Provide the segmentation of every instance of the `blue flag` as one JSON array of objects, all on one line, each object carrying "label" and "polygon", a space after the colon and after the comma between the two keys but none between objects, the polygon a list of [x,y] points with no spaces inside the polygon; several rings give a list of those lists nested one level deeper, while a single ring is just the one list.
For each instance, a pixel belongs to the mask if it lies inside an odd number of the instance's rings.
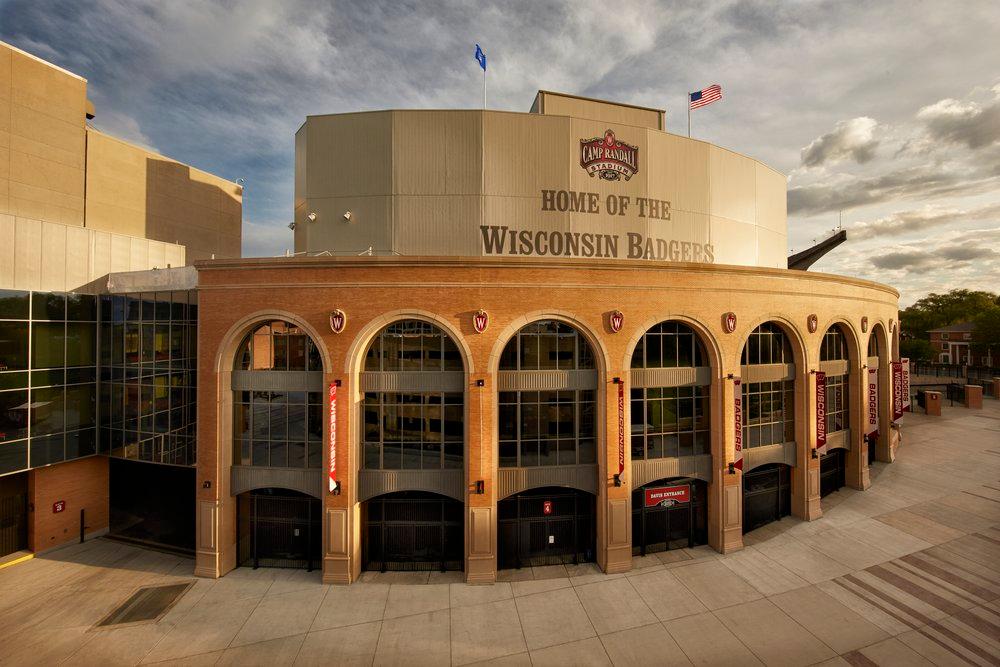
[{"label": "blue flag", "polygon": [[476,44],[475,58],[483,70],[486,71],[487,66],[486,63],[486,57],[480,46]]}]

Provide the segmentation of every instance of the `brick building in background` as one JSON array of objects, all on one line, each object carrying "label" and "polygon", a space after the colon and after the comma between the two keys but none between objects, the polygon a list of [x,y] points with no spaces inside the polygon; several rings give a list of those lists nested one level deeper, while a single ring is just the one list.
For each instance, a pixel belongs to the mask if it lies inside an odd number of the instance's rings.
[{"label": "brick building in background", "polygon": [[975,328],[974,322],[962,322],[928,331],[931,344],[937,352],[936,362],[946,364],[954,364],[992,367],[994,359],[991,349],[984,350],[976,349]]}]

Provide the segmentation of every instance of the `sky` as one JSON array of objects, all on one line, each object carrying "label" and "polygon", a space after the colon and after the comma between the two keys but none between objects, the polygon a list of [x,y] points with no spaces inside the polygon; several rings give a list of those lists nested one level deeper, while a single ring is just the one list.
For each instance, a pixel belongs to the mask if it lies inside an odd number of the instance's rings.
[{"label": "sky", "polygon": [[482,73],[472,56],[477,42],[488,56],[488,107],[526,112],[539,88],[666,109],[667,131],[686,133],[686,92],[719,83],[724,100],[693,112],[693,136],[758,158],[788,176],[789,250],[801,250],[828,235],[842,221],[850,239],[811,269],[875,280],[898,288],[902,307],[929,293],[962,287],[1000,292],[1000,4],[994,0],[783,1],[587,2],[583,0],[506,2],[321,2],[310,0],[197,2],[186,0],[0,0],[0,39],[85,77],[97,111],[93,126],[231,180],[245,179],[243,256],[277,255],[292,246],[294,134],[307,115],[390,108],[478,108],[482,102]]}]

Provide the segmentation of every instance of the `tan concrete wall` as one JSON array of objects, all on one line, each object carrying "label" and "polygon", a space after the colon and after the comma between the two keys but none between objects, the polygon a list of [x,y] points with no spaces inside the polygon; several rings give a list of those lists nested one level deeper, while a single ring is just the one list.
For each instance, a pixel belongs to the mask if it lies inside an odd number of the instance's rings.
[{"label": "tan concrete wall", "polygon": [[559,115],[600,121],[604,123],[615,123],[638,126],[656,130],[663,130],[665,112],[661,110],[581,97],[548,91],[539,91],[532,105],[532,112],[550,115]]},{"label": "tan concrete wall", "polygon": [[[476,256],[487,255],[480,226],[497,226],[533,234],[539,231],[578,234],[608,234],[618,237],[617,258],[628,258],[630,233],[652,240],[655,254],[668,247],[674,261],[694,261],[785,268],[787,260],[786,177],[755,160],[719,147],[638,125],[571,115],[470,111],[386,111],[309,117],[296,136],[295,250],[355,255],[370,247],[381,254]],[[580,164],[580,141],[602,136],[610,128],[618,140],[638,147],[638,171],[627,180],[609,181],[589,175]],[[597,193],[600,213],[543,210],[543,190]],[[670,201],[670,220],[650,217],[640,198]],[[628,207],[621,215],[608,211],[608,198],[628,197]],[[522,254],[505,245],[502,254]],[[353,214],[350,223],[342,218],[347,210]],[[306,219],[310,211],[317,216],[314,223]],[[575,257],[578,261],[591,262],[593,258]]]},{"label": "tan concrete wall", "polygon": [[[35,469],[29,471],[29,501],[35,509],[29,514],[29,549],[37,553],[78,541],[80,536],[80,511],[84,510],[85,535],[90,536],[106,532],[109,525],[109,466],[107,457],[95,456]],[[65,501],[65,509],[59,513],[53,513],[53,504],[58,501]]]},{"label": "tan concrete wall", "polygon": [[0,41],[0,213],[79,226],[84,225],[86,80],[8,45]]},{"label": "tan concrete wall", "polygon": [[0,214],[0,289],[95,292],[100,288],[97,282],[109,273],[184,266],[186,262],[184,246],[70,225]]},{"label": "tan concrete wall", "polygon": [[86,226],[93,229],[187,246],[187,260],[239,257],[241,253],[242,188],[236,184],[92,129],[88,128]]},{"label": "tan concrete wall", "polygon": [[[411,317],[433,322],[451,334],[466,358],[466,472],[470,489],[476,480],[485,480],[485,493],[466,496],[467,576],[472,581],[491,581],[496,568],[497,364],[502,348],[525,322],[553,317],[573,324],[590,341],[598,361],[599,442],[598,563],[608,571],[623,571],[631,565],[630,447],[626,446],[625,485],[614,487],[610,477],[617,467],[618,418],[612,378],[622,377],[629,396],[629,364],[636,341],[655,323],[674,318],[688,323],[701,335],[712,362],[711,409],[713,472],[709,492],[709,544],[723,552],[742,548],[742,475],[728,473],[728,463],[734,459],[734,385],[729,376],[741,376],[740,354],[750,332],[763,321],[777,321],[790,338],[795,351],[796,425],[793,514],[809,520],[820,516],[819,459],[810,455],[815,443],[814,371],[819,368],[819,349],[825,329],[837,324],[849,332],[852,426],[860,419],[864,383],[861,363],[871,333],[861,331],[861,317],[868,317],[871,332],[890,330],[889,321],[898,319],[898,293],[888,287],[849,278],[795,271],[683,263],[603,262],[589,267],[569,260],[357,257],[349,258],[296,258],[199,264],[198,575],[220,576],[235,566],[235,502],[228,490],[232,450],[230,373],[237,344],[254,323],[271,318],[293,320],[313,336],[323,356],[326,382],[341,380],[337,412],[337,467],[342,484],[342,495],[324,495],[324,580],[345,583],[355,580],[360,572],[360,503],[356,500],[361,396],[357,375],[368,343],[386,322]],[[859,466],[867,455],[859,429],[852,428],[851,462],[863,487]],[[336,307],[347,313],[347,327],[340,335],[331,332],[327,316]],[[481,308],[490,313],[490,327],[482,334],[475,333],[471,317]],[[616,334],[608,329],[608,312],[617,309],[625,313],[624,327]],[[736,331],[726,334],[721,320],[728,310],[737,314]],[[817,314],[821,327],[809,334],[808,317]],[[625,411],[625,433],[631,433],[630,410]]]}]

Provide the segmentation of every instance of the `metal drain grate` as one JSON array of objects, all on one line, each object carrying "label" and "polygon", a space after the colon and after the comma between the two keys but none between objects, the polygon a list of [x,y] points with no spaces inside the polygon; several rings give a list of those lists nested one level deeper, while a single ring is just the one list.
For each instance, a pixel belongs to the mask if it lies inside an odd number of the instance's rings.
[{"label": "metal drain grate", "polygon": [[177,584],[145,587],[136,591],[130,598],[120,605],[98,623],[96,627],[102,627],[156,620],[168,611],[195,582]]}]

